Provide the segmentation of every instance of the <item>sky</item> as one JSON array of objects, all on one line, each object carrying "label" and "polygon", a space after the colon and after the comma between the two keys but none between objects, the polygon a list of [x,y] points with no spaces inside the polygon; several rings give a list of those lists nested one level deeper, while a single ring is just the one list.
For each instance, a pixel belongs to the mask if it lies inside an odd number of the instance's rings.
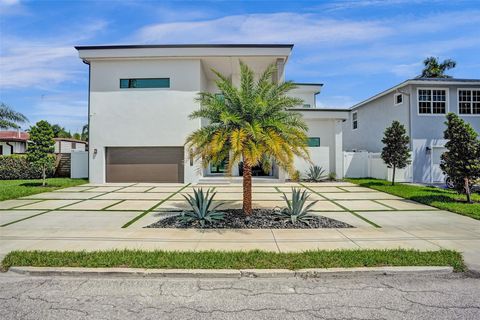
[{"label": "sky", "polygon": [[32,124],[43,119],[62,125],[72,132],[78,132],[87,121],[88,67],[78,57],[74,45],[129,44],[245,43],[280,43],[295,44],[286,69],[286,79],[298,82],[324,83],[321,94],[317,98],[317,106],[329,108],[346,108],[407,79],[417,76],[422,68],[422,61],[429,56],[457,60],[457,67],[448,73],[457,78],[480,78],[480,0],[414,0],[250,1],[124,1],[104,0],[96,1],[0,0],[0,101],[25,114]]}]

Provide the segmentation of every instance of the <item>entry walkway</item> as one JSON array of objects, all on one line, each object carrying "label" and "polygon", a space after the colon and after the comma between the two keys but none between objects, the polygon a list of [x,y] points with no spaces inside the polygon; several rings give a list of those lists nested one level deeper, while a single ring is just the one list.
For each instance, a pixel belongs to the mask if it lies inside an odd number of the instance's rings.
[{"label": "entry walkway", "polygon": [[242,189],[239,183],[195,186],[180,184],[90,184],[34,195],[19,199],[0,202],[0,256],[17,249],[64,250],[142,249],[181,250],[248,250],[257,249],[281,252],[321,249],[396,248],[411,248],[421,250],[438,250],[442,248],[454,249],[463,252],[468,263],[480,270],[480,221],[399,198],[395,196],[365,188],[346,182],[327,182],[323,183],[264,183],[254,184],[253,191],[254,208],[283,206],[282,192],[290,193],[292,187],[307,189],[311,193],[310,200],[319,200],[314,207],[317,214],[345,222],[355,227],[347,229],[279,230],[272,229],[254,230],[203,230],[149,229],[144,227],[159,220],[163,216],[187,208],[183,195],[193,193],[193,187],[215,188],[217,201],[226,202],[222,207],[241,208]]}]

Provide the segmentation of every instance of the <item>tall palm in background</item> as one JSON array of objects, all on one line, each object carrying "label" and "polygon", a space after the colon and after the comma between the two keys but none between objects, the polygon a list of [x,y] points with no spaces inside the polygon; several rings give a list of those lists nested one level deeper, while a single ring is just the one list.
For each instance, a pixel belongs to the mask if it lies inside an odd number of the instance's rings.
[{"label": "tall palm in background", "polygon": [[28,122],[28,121],[27,117],[23,115],[23,114],[13,110],[5,104],[4,103],[0,103],[0,128],[3,129],[8,129],[12,128],[16,129],[20,128],[19,124],[22,124]]},{"label": "tall palm in background", "polygon": [[201,108],[190,115],[191,119],[203,118],[208,120],[208,124],[192,133],[187,139],[186,144],[192,156],[206,167],[210,163],[219,164],[223,161],[227,161],[227,171],[230,175],[235,163],[243,162],[243,210],[245,214],[252,214],[252,167],[261,165],[263,170],[267,172],[271,171],[273,160],[281,168],[292,174],[294,170],[294,156],[309,160],[306,131],[308,129],[300,114],[286,109],[302,104],[302,100],[286,96],[286,93],[296,87],[292,82],[274,83],[271,78],[276,69],[274,65],[269,66],[256,82],[254,78],[254,71],[240,61],[241,78],[240,87],[235,87],[229,79],[216,71],[212,70],[218,78],[216,84],[223,97],[207,92],[200,93],[198,98]]},{"label": "tall palm in background", "polygon": [[445,71],[453,68],[456,66],[456,62],[451,59],[447,59],[440,63],[438,58],[434,57],[427,57],[423,62],[424,68],[420,77],[425,78],[451,78],[451,76],[445,74]]}]

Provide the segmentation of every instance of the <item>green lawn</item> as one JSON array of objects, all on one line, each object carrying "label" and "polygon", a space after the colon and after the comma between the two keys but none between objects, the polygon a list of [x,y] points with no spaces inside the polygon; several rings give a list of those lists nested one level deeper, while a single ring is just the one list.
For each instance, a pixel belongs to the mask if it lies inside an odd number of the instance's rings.
[{"label": "green lawn", "polygon": [[85,179],[56,178],[48,178],[47,181],[47,186],[42,187],[42,180],[0,180],[0,201],[17,198],[39,193],[51,191],[58,189],[84,184],[89,181]]},{"label": "green lawn", "polygon": [[471,204],[465,202],[465,195],[460,195],[453,191],[434,187],[420,186],[405,184],[397,184],[391,187],[391,182],[383,180],[364,178],[360,178],[358,179],[347,179],[345,180],[357,184],[361,186],[370,188],[398,196],[444,210],[446,210],[480,220],[480,196],[478,193],[472,194],[472,198],[475,203]]},{"label": "green lawn", "polygon": [[255,250],[246,252],[238,251],[225,252],[221,251],[186,252],[174,251],[151,251],[127,250],[97,251],[93,252],[77,251],[14,251],[8,254],[2,262],[2,268],[5,272],[10,266],[59,267],[107,267],[195,269],[274,269],[279,268],[292,270],[306,268],[360,267],[397,266],[452,266],[455,271],[464,271],[465,267],[460,253],[451,250],[431,251],[423,251],[397,249],[393,250],[356,250],[310,251],[294,253],[278,253]]}]

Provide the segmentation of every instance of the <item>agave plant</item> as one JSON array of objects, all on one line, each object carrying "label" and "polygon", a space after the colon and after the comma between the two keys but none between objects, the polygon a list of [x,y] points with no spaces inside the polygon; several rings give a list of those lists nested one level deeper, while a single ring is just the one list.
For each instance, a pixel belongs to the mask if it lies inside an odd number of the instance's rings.
[{"label": "agave plant", "polygon": [[291,220],[293,224],[300,222],[308,224],[310,220],[315,219],[315,217],[309,213],[313,211],[309,209],[318,201],[314,201],[306,205],[305,205],[310,195],[305,189],[302,193],[301,189],[292,188],[292,197],[290,201],[285,193],[283,193],[283,197],[288,207],[279,210],[277,213],[282,216]]},{"label": "agave plant", "polygon": [[315,165],[311,165],[306,173],[308,180],[315,182],[321,181],[325,176],[324,177],[325,170],[320,166]]},{"label": "agave plant", "polygon": [[224,213],[215,210],[224,203],[220,203],[212,207],[212,201],[217,192],[213,192],[213,189],[208,189],[205,194],[201,187],[200,189],[194,189],[194,195],[183,195],[191,207],[191,210],[187,211],[188,210],[183,211],[180,217],[180,221],[186,222],[197,221],[203,229],[206,223],[213,223],[224,219]]}]

